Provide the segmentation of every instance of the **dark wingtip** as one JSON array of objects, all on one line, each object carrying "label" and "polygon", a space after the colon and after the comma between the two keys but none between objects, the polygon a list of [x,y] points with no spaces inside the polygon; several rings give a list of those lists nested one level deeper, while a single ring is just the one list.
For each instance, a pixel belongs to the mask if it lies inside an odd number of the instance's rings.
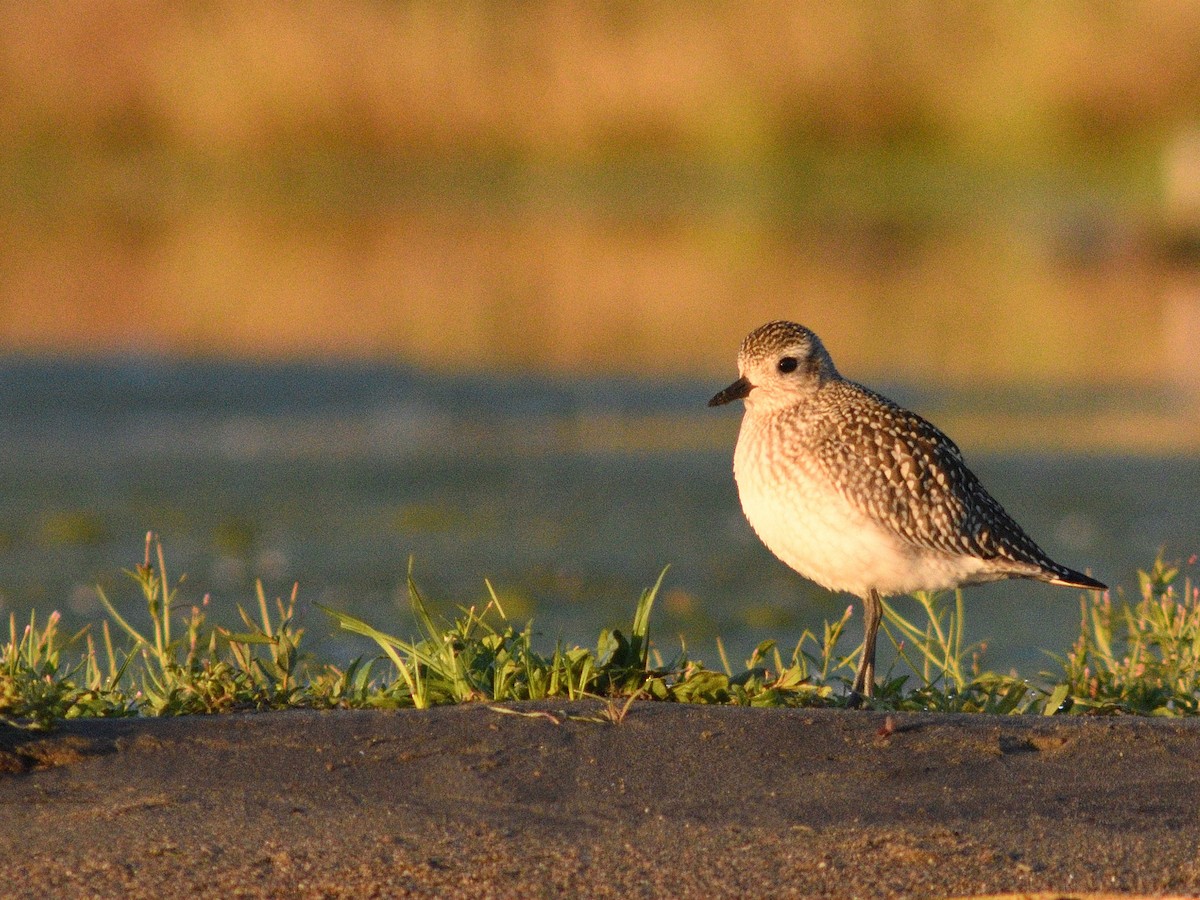
[{"label": "dark wingtip", "polygon": [[1054,572],[1055,577],[1053,583],[1059,585],[1098,591],[1108,591],[1108,585],[1089,576],[1072,570],[1064,568],[1060,571]]}]

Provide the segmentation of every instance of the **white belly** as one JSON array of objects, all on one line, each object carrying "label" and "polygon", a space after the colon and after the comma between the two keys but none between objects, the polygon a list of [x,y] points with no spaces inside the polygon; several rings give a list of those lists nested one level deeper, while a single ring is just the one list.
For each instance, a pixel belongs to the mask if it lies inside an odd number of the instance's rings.
[{"label": "white belly", "polygon": [[795,571],[828,589],[848,592],[864,598],[871,588],[886,596],[920,590],[940,590],[979,580],[987,580],[983,560],[916,547],[878,524],[850,504],[816,466],[803,465],[774,450],[770,433],[743,424],[735,453],[734,468],[741,504],[748,521],[768,549]]}]

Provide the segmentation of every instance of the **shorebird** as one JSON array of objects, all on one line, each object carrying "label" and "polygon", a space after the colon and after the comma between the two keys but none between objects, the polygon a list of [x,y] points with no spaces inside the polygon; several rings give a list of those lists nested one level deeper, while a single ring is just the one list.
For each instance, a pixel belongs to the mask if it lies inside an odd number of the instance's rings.
[{"label": "shorebird", "polygon": [[853,703],[874,694],[876,638],[882,615],[882,597],[922,590],[934,591],[1010,578],[1025,578],[1090,590],[1106,590],[1104,583],[1054,562],[1003,509],[966,465],[958,446],[931,423],[867,388],[842,377],[817,335],[799,324],[777,320],[755,330],[743,341],[738,356],[739,378],[709,400],[709,407],[744,399],[745,409],[734,456],[734,474],[744,515],[767,548],[792,569],[829,590],[848,592],[864,600],[865,638],[851,694]]}]

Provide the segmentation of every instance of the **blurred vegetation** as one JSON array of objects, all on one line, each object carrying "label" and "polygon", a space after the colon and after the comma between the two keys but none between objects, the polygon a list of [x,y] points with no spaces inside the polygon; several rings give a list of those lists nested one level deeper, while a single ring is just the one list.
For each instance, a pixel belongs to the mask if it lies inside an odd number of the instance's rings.
[{"label": "blurred vegetation", "polygon": [[25,349],[172,351],[200,354],[396,356],[428,364],[652,371],[727,371],[741,335],[769,316],[797,317],[819,330],[846,371],[942,380],[1200,381],[1195,264],[1200,196],[1200,6],[1182,2],[948,3],[670,3],[319,2],[291,5],[209,2],[156,6],[101,0],[93,3],[0,3],[0,345]]}]

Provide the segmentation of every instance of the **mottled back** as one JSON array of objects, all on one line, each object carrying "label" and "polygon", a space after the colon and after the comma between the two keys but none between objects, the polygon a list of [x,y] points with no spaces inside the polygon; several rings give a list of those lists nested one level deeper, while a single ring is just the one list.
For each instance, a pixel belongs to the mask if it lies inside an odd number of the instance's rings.
[{"label": "mottled back", "polygon": [[1004,559],[1038,568],[1057,567],[980,483],[965,464],[958,446],[930,422],[861,385],[840,379],[823,387],[815,404],[824,409],[813,437],[816,460],[841,494],[857,508],[914,546],[993,559]]}]

